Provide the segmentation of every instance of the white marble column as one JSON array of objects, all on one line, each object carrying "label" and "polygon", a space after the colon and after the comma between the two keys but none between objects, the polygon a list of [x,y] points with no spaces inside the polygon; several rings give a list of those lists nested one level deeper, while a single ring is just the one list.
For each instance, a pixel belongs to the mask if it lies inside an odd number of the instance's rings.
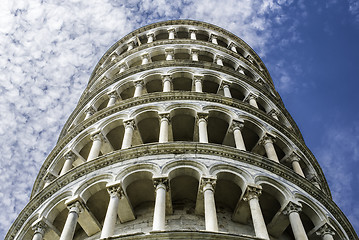
[{"label": "white marble column", "polygon": [[208,143],[208,139],[207,124],[208,114],[206,113],[197,113],[198,119],[199,138],[199,142],[204,143]]},{"label": "white marble column", "polygon": [[163,91],[164,92],[169,92],[171,91],[172,79],[170,75],[162,75]]},{"label": "white marble column", "polygon": [[335,231],[334,228],[327,223],[324,224],[324,225],[319,228],[316,232],[316,235],[321,236],[322,240],[334,240]]},{"label": "white marble column", "polygon": [[64,175],[67,172],[72,168],[72,165],[75,159],[76,159],[76,155],[71,151],[70,151],[66,153],[64,157],[65,159],[65,161],[60,173],[60,176]]},{"label": "white marble column", "polygon": [[148,64],[150,61],[150,57],[148,53],[145,53],[141,55],[142,63],[142,65]]},{"label": "white marble column", "polygon": [[300,217],[299,212],[301,212],[301,206],[292,202],[289,202],[285,209],[283,210],[283,214],[288,215],[291,226],[295,239],[296,240],[308,240],[306,233],[301,220]]},{"label": "white marble column", "polygon": [[189,29],[190,37],[191,40],[196,40],[196,34],[197,30],[193,29]]},{"label": "white marble column", "polygon": [[127,44],[128,48],[127,46],[127,51],[129,51],[133,49],[135,45],[133,41],[132,41]]},{"label": "white marble column", "polygon": [[261,140],[260,144],[262,144],[264,146],[267,156],[269,159],[279,163],[279,161],[273,144],[275,140],[274,138],[268,135],[265,135]]},{"label": "white marble column", "polygon": [[56,178],[52,173],[48,172],[47,172],[44,178],[45,183],[44,184],[44,188],[48,186],[51,182],[55,180]]},{"label": "white marble column", "polygon": [[154,180],[155,192],[156,194],[154,211],[153,222],[153,231],[164,231],[165,229],[165,225],[166,205],[166,194],[168,187],[168,182],[167,178],[157,178],[155,179]]},{"label": "white marble column", "polygon": [[82,211],[82,207],[80,203],[78,202],[76,202],[67,207],[70,209],[63,229],[60,238],[60,240],[72,240],[74,235],[77,223],[78,218],[81,211]]},{"label": "white marble column", "polygon": [[92,108],[94,107],[89,107],[85,112],[86,114],[84,120],[85,120],[91,117],[95,112],[96,111]]},{"label": "white marble column", "polygon": [[174,28],[170,28],[169,30],[168,28],[169,39],[171,40],[175,38],[175,29]]},{"label": "white marble column", "polygon": [[165,49],[166,62],[167,61],[175,60],[174,59],[174,49],[172,48],[169,48]]},{"label": "white marble column", "polygon": [[112,186],[107,189],[110,196],[110,198],[105,218],[103,226],[101,233],[101,239],[106,238],[113,236],[116,223],[119,203],[120,200],[123,195],[123,191],[120,185],[115,185],[113,186]]},{"label": "white marble column", "polygon": [[217,44],[218,46],[217,37],[217,36],[213,34],[210,35],[210,40],[213,44]]},{"label": "white marble column", "polygon": [[123,63],[120,67],[119,73],[121,73],[125,71],[126,69],[126,65],[124,64]]},{"label": "white marble column", "polygon": [[300,160],[301,160],[299,156],[295,153],[292,153],[289,157],[289,161],[291,162],[293,170],[298,174],[303,177],[305,177],[304,172],[303,172],[301,167],[300,164]]},{"label": "white marble column", "polygon": [[87,161],[90,161],[98,157],[102,146],[102,141],[103,143],[104,139],[101,133],[97,133],[91,137],[92,142],[93,141],[90,152],[88,156]]},{"label": "white marble column", "polygon": [[154,33],[149,33],[145,36],[147,36],[147,43],[152,43],[153,42],[155,38]]},{"label": "white marble column", "polygon": [[205,225],[206,231],[218,231],[218,224],[216,210],[214,194],[214,188],[216,183],[215,179],[209,178],[202,178],[201,182],[203,194],[204,196],[204,201],[205,221]]},{"label": "white marble column", "polygon": [[236,148],[240,150],[246,151],[246,149],[243,138],[242,133],[243,132],[241,132],[244,126],[243,122],[237,121],[238,120],[233,120],[232,125],[233,132]]},{"label": "white marble column", "polygon": [[32,240],[42,240],[44,236],[47,226],[44,222],[40,221],[38,222],[32,226],[32,231],[33,229],[34,233]]},{"label": "white marble column", "polygon": [[245,73],[242,66],[239,65],[237,68],[237,71],[242,74],[245,75]]},{"label": "white marble column", "polygon": [[161,113],[163,114],[159,114],[160,118],[160,128],[159,139],[159,143],[163,143],[168,142],[169,130],[169,123],[170,115],[167,113]]},{"label": "white marble column", "polygon": [[278,121],[279,121],[278,114],[278,112],[274,109],[272,109],[268,114],[273,118]]},{"label": "white marble column", "polygon": [[124,121],[125,129],[124,137],[123,140],[121,149],[126,149],[130,147],[131,147],[132,143],[132,139],[135,126],[135,124],[134,120],[126,120],[128,121]]},{"label": "white marble column", "polygon": [[232,50],[232,51],[237,53],[236,45],[232,42],[231,42],[228,47]]},{"label": "white marble column", "polygon": [[198,49],[191,49],[191,57],[192,61],[199,61],[198,55],[199,51]]},{"label": "white marble column", "polygon": [[202,92],[202,88],[203,76],[201,75],[194,75],[193,78],[195,85],[195,92]]},{"label": "white marble column", "polygon": [[226,97],[232,98],[232,96],[230,90],[230,83],[228,82],[223,81],[221,85],[221,86],[223,90],[225,98]]},{"label": "white marble column", "polygon": [[251,213],[253,223],[254,231],[255,231],[256,237],[269,240],[270,239],[268,233],[259,202],[259,196],[261,195],[262,187],[259,185],[248,185],[246,191],[246,192],[243,198],[246,201],[248,201]]},{"label": "white marble column", "polygon": [[140,97],[142,94],[144,84],[143,80],[136,80],[134,83],[135,87],[134,96],[132,97]]},{"label": "white marble column", "polygon": [[222,66],[223,66],[223,57],[218,55],[215,57],[216,64]]},{"label": "white marble column", "polygon": [[249,102],[250,105],[258,109],[259,109],[256,99],[258,97],[253,94],[249,94],[248,98]]},{"label": "white marble column", "polygon": [[117,98],[117,94],[116,92],[112,92],[110,93],[109,94],[109,100],[107,106],[107,107],[111,107],[111,106],[115,105]]}]

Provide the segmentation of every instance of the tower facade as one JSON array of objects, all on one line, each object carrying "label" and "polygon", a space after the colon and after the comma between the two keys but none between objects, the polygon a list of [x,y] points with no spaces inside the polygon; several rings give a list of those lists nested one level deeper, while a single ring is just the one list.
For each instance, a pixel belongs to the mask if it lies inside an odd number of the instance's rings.
[{"label": "tower facade", "polygon": [[43,164],[35,182],[29,202],[9,230],[6,239],[59,239],[63,240],[104,239],[215,239],[346,240],[358,238],[349,221],[332,200],[329,188],[318,162],[306,146],[298,128],[285,108],[265,66],[256,53],[242,40],[228,31],[210,24],[188,20],[177,20],[152,24],[134,31],[115,43],[104,55],[95,68],[77,106],[64,126],[57,144]]}]

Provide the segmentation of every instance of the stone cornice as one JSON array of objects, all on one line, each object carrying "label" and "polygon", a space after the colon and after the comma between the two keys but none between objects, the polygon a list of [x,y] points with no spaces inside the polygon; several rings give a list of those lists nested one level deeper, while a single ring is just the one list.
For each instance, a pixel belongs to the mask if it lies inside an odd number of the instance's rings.
[{"label": "stone cornice", "polygon": [[265,66],[263,62],[255,51],[246,43],[242,39],[228,31],[224,29],[214,25],[207,23],[198,21],[190,20],[170,20],[161,22],[153,23],[135,30],[125,36],[117,42],[111,46],[101,58],[91,75],[90,80],[95,75],[97,70],[103,63],[112,52],[119,46],[126,43],[128,40],[134,37],[143,32],[159,27],[171,25],[189,25],[202,27],[207,29],[216,31],[225,35],[226,35],[234,41],[238,43],[244,49],[248,51],[261,66],[264,70],[272,85],[273,85],[273,82],[268,71]]},{"label": "stone cornice", "polygon": [[139,105],[154,102],[159,102],[171,100],[189,100],[204,101],[212,103],[221,103],[247,112],[263,120],[272,126],[273,126],[286,136],[303,152],[311,164],[321,180],[323,191],[329,196],[331,196],[329,188],[322,171],[314,156],[306,146],[303,140],[299,140],[296,135],[282,124],[272,118],[262,111],[251,106],[243,102],[232,99],[229,99],[223,96],[205,93],[185,92],[169,92],[167,93],[161,92],[144,95],[138,98],[128,99],[111,107],[101,110],[69,131],[65,136],[61,138],[49,155],[42,166],[36,179],[33,187],[31,196],[38,191],[38,188],[42,179],[53,160],[66,145],[69,141],[88,127],[94,124],[99,120],[110,115],[128,108]]},{"label": "stone cornice", "polygon": [[285,166],[274,162],[266,158],[256,154],[242,151],[230,147],[213,144],[209,144],[185,142],[173,142],[169,143],[156,143],[138,146],[123,150],[116,151],[95,159],[70,170],[70,171],[60,177],[55,181],[32,197],[32,198],[19,215],[11,227],[5,239],[14,239],[20,228],[30,216],[41,204],[61,189],[65,187],[71,182],[97,170],[131,159],[137,158],[150,155],[181,154],[190,154],[218,156],[255,166],[275,174],[297,186],[316,199],[332,213],[336,218],[348,235],[350,240],[357,240],[358,238],[353,228],[347,218],[333,201],[325,195],[308,180],[299,176]]},{"label": "stone cornice", "polygon": [[264,89],[261,85],[257,83],[245,76],[227,67],[219,66],[216,64],[204,63],[188,61],[180,61],[171,62],[167,61],[161,61],[138,66],[130,69],[125,72],[117,78],[111,81],[106,82],[90,93],[85,91],[81,97],[78,104],[75,109],[69,117],[64,126],[60,134],[60,140],[64,135],[69,126],[74,120],[79,113],[91,99],[95,97],[99,92],[105,89],[114,83],[119,81],[124,78],[131,76],[138,72],[145,71],[150,69],[169,67],[184,67],[182,68],[196,67],[208,69],[216,71],[220,71],[232,76],[245,82],[255,88],[260,90],[261,94],[262,94],[272,101],[278,107],[288,120],[294,129],[298,136],[303,140],[303,138],[297,125],[288,112],[285,108],[280,98],[276,99]]}]

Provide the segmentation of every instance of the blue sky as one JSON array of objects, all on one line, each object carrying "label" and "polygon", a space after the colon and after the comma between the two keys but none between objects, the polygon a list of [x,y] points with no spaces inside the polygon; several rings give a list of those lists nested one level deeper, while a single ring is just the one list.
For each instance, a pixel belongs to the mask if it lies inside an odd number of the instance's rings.
[{"label": "blue sky", "polygon": [[0,149],[2,154],[0,161],[0,240],[4,237],[11,224],[28,201],[32,186],[41,165],[55,144],[60,130],[77,103],[79,97],[86,85],[92,70],[99,59],[112,44],[134,29],[156,21],[184,18],[205,21],[227,29],[243,39],[258,53],[266,65],[288,110],[298,125],[308,146],[314,154],[322,167],[330,186],[335,201],[347,216],[358,233],[359,230],[359,206],[356,201],[359,197],[359,147],[359,113],[357,105],[359,98],[357,91],[359,84],[358,70],[359,66],[359,0],[255,0],[196,0],[151,1],[145,0],[118,1],[72,0],[65,1],[49,0],[18,1],[4,0],[0,8]]}]

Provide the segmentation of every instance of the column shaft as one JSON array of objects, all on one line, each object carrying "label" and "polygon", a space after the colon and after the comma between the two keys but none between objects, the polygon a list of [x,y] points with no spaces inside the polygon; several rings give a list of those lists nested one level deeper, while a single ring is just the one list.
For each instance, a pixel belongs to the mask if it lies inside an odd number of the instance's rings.
[{"label": "column shaft", "polygon": [[76,207],[71,207],[68,214],[63,230],[60,237],[60,240],[72,240],[74,235],[79,215],[79,209]]},{"label": "column shaft", "polygon": [[202,92],[202,80],[198,79],[195,79],[195,92]]},{"label": "column shaft", "polygon": [[156,195],[154,212],[153,223],[153,230],[156,231],[161,231],[165,230],[165,224],[166,196],[166,187],[164,183],[160,182],[157,184],[156,191]]},{"label": "column shaft", "polygon": [[249,100],[249,104],[254,107],[258,109],[259,108],[257,103],[254,97],[250,97]]},{"label": "column shaft", "polygon": [[135,88],[134,97],[140,97],[142,94],[143,84],[142,82],[139,82],[135,83]]},{"label": "column shaft", "polygon": [[305,177],[305,176],[299,163],[297,160],[293,160],[292,162],[292,166],[294,171],[295,172],[303,177]]},{"label": "column shaft", "polygon": [[192,57],[192,61],[199,61],[198,55],[198,51],[191,50],[193,51],[191,53]]},{"label": "column shaft", "polygon": [[249,205],[250,207],[253,224],[256,236],[260,238],[268,239],[269,240],[269,236],[267,230],[264,220],[262,212],[260,207],[259,202],[257,197],[254,197],[249,200]]},{"label": "column shaft", "polygon": [[110,199],[105,218],[102,231],[101,232],[101,239],[106,238],[113,236],[116,222],[117,220],[117,212],[119,204],[119,194],[115,193],[111,194],[110,192]]},{"label": "column shaft", "polygon": [[300,216],[298,212],[293,211],[289,213],[289,218],[291,226],[295,239],[296,240],[308,240],[305,230],[301,221]]},{"label": "column shaft", "polygon": [[43,239],[43,235],[39,232],[36,232],[33,236],[32,240],[42,240]]},{"label": "column shaft", "polygon": [[93,141],[90,152],[88,156],[87,161],[90,161],[98,157],[101,149],[102,143],[102,141],[101,136],[99,136],[98,134],[92,137]]},{"label": "column shaft", "polygon": [[162,79],[163,83],[163,92],[170,92],[171,90],[171,77],[169,75],[165,75],[165,77],[164,75]]},{"label": "column shaft", "polygon": [[124,136],[121,149],[125,149],[131,147],[132,143],[132,140],[134,128],[132,124],[127,124],[126,123]]},{"label": "column shaft", "polygon": [[279,162],[274,146],[272,142],[273,141],[265,141],[264,146],[266,153],[268,158],[276,162]]},{"label": "column shaft", "polygon": [[64,164],[61,170],[60,175],[61,176],[65,174],[67,172],[72,168],[72,165],[74,161],[75,157],[66,157],[65,163]]},{"label": "column shaft", "polygon": [[207,231],[218,231],[218,225],[216,211],[214,195],[214,191],[212,185],[208,182],[204,187],[203,191],[204,197],[205,218],[205,226]]},{"label": "column shaft", "polygon": [[223,85],[224,96],[227,97],[232,98],[230,90],[229,85],[225,84],[226,85]]},{"label": "column shaft", "polygon": [[234,128],[233,135],[234,133],[234,137],[236,148],[240,150],[246,151],[246,149],[242,135],[240,128],[238,127],[239,128]]},{"label": "column shaft", "polygon": [[199,142],[204,143],[208,143],[208,138],[207,127],[207,123],[206,119],[202,118],[201,117],[198,121],[199,133]]},{"label": "column shaft", "polygon": [[159,138],[159,143],[163,143],[168,142],[169,125],[169,119],[165,116],[163,117],[161,117],[160,131]]},{"label": "column shaft", "polygon": [[111,94],[108,102],[107,107],[109,107],[113,106],[116,102],[116,95],[115,94]]}]

